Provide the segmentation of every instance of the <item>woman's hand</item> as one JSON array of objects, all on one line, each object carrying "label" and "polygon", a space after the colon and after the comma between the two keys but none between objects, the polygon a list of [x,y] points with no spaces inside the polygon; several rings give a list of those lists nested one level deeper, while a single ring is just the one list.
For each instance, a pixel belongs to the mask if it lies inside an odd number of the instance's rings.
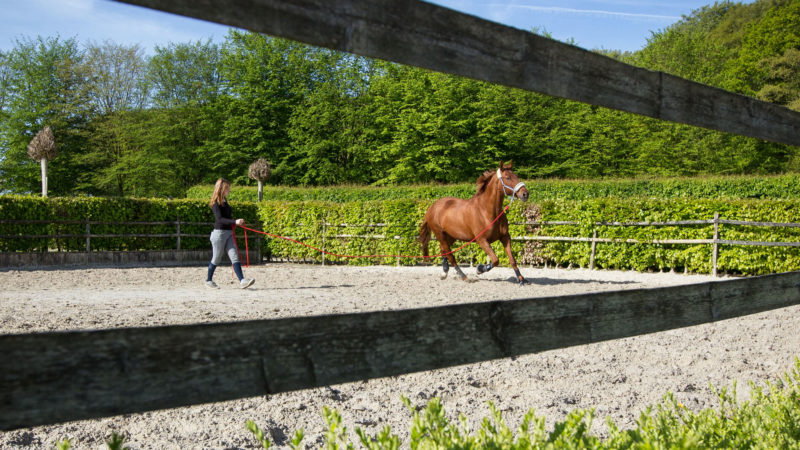
[{"label": "woman's hand", "polygon": [[236,220],[236,224],[237,226],[241,226],[245,225],[245,220],[240,218]]}]

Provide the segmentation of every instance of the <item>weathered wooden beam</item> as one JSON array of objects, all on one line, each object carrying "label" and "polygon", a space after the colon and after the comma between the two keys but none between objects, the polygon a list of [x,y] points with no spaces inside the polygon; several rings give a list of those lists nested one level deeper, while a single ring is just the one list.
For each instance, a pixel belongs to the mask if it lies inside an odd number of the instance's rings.
[{"label": "weathered wooden beam", "polygon": [[517,29],[416,0],[116,0],[123,2],[219,23],[328,48],[453,74],[652,117],[796,146],[800,146],[800,113],[783,107],[669,75],[628,65],[608,57]]},{"label": "weathered wooden beam", "polygon": [[5,363],[0,375],[0,429],[4,430],[241,398],[447,367],[684,327],[800,304],[800,271],[784,274],[674,287],[471,304],[420,309],[198,325],[29,334],[0,336],[0,352]]}]

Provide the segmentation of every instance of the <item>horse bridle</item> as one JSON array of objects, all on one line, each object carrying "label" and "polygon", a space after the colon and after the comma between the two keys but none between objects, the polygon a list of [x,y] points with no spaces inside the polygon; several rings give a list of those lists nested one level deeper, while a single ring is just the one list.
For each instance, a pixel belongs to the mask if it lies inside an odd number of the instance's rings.
[{"label": "horse bridle", "polygon": [[[517,192],[526,185],[522,182],[519,182],[513,189],[509,186],[504,183],[501,173],[501,169],[499,167],[497,170],[497,176],[501,183],[504,195],[510,198],[509,204],[513,203],[513,202],[516,197]],[[512,191],[511,195],[507,194],[507,189]]]}]

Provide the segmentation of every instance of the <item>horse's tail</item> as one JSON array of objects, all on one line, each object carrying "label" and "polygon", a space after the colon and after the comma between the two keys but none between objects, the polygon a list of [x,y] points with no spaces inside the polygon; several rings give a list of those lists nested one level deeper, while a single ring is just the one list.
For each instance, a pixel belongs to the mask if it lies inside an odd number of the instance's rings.
[{"label": "horse's tail", "polygon": [[428,256],[428,246],[430,239],[430,235],[431,231],[428,225],[427,216],[423,221],[420,227],[420,231],[417,240],[422,244],[422,248],[423,256]]}]

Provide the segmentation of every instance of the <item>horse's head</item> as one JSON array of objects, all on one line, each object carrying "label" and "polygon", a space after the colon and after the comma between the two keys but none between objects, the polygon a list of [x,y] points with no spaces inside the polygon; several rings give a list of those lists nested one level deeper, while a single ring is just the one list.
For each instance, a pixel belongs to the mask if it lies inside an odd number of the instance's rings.
[{"label": "horse's head", "polygon": [[[529,196],[529,191],[513,171],[513,164],[510,160],[507,166],[501,160],[500,167],[495,171],[485,171],[478,179],[476,184],[478,189],[476,195],[480,195],[485,192],[490,185],[495,189],[502,191],[504,195],[512,198],[519,198],[520,200],[527,201]],[[491,184],[496,181],[496,185]]]},{"label": "horse's head", "polygon": [[512,199],[515,197],[523,201],[527,201],[529,197],[529,192],[525,184],[521,182],[519,178],[513,171],[513,162],[510,161],[506,166],[501,160],[500,165],[496,172],[496,175],[500,182],[500,185],[504,195],[511,197]]}]

